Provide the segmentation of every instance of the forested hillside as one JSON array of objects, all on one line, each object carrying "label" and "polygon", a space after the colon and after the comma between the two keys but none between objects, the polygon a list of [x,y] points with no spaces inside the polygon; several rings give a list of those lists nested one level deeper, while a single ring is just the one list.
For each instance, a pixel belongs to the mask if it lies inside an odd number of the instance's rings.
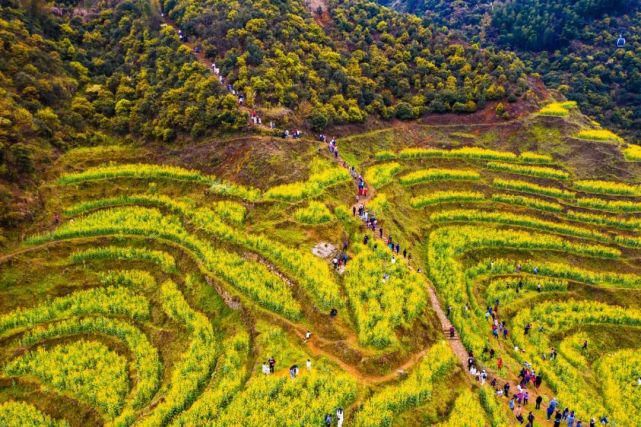
[{"label": "forested hillside", "polygon": [[164,12],[182,28],[186,36],[202,42],[202,47],[207,56],[214,58],[237,89],[244,93],[249,103],[260,102],[262,106],[285,106],[310,119],[318,130],[328,124],[360,122],[370,115],[386,118],[397,117],[403,119],[415,118],[427,112],[473,112],[490,100],[508,98],[514,101],[527,90],[523,64],[511,54],[490,49],[482,50],[478,46],[453,40],[445,29],[428,27],[415,17],[400,14],[366,1],[329,1],[329,22],[321,26],[303,3],[295,0],[272,1],[173,0],[163,3]]},{"label": "forested hillside", "polygon": [[[522,0],[503,2],[484,0],[460,2],[437,0],[413,1],[382,2],[424,16],[427,22],[456,28],[472,41],[477,40],[484,45],[515,49],[520,58],[526,62],[531,71],[540,73],[548,86],[560,89],[568,98],[578,101],[584,111],[605,124],[616,127],[623,133],[635,139],[641,138],[641,17],[639,2],[629,0],[568,0],[560,1]],[[625,45],[617,46],[620,34],[626,41]]]},{"label": "forested hillside", "polygon": [[238,110],[235,98],[228,95],[213,76],[182,47],[174,29],[160,27],[159,10],[147,1],[87,2],[85,9],[68,2],[50,6],[35,1],[28,8],[17,2],[10,2],[0,9],[0,47],[2,54],[0,71],[0,224],[8,225],[29,215],[36,197],[25,192],[54,155],[71,147],[104,142],[115,138],[172,140],[181,135],[199,136],[214,130],[235,129],[246,123],[243,114]]}]

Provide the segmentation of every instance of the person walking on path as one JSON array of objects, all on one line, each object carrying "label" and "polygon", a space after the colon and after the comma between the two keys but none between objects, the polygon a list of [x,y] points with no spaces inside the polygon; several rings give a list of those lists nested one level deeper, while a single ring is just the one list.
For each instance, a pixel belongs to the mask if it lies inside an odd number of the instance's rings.
[{"label": "person walking on path", "polygon": [[540,394],[536,399],[535,402],[535,409],[538,410],[540,409],[543,398]]},{"label": "person walking on path", "polygon": [[337,423],[337,427],[342,427],[344,419],[344,412],[342,408],[338,408],[336,412]]},{"label": "person walking on path", "polygon": [[558,403],[554,397],[549,403],[547,409],[547,419],[550,420],[558,404]]},{"label": "person walking on path", "polygon": [[270,373],[274,373],[276,361],[275,360],[272,355],[269,360],[268,359]]}]

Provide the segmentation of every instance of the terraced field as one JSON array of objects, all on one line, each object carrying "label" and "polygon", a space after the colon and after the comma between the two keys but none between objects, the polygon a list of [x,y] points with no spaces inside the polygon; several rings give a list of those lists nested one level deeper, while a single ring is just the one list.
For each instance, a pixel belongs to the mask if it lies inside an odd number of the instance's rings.
[{"label": "terraced field", "polygon": [[[270,141],[272,170],[253,180],[244,159],[226,167],[244,172],[222,179],[207,167],[193,168],[185,161],[170,162],[138,147],[80,149],[59,158],[42,190],[44,205],[32,227],[21,236],[10,236],[0,263],[0,425],[322,425],[325,416],[343,407],[347,425],[508,425],[515,422],[504,397],[498,397],[490,384],[514,383],[522,366],[532,366],[544,381],[532,394],[556,399],[583,420],[606,415],[618,425],[637,425],[628,415],[640,412],[637,379],[641,341],[641,197],[639,164],[624,159],[623,151],[614,152],[611,167],[598,172],[579,165],[570,154],[535,147],[522,151],[517,144],[483,148],[492,130],[470,127],[475,136],[458,143],[453,129],[418,127],[413,137],[378,140],[376,135],[357,135],[338,141],[347,164],[335,161],[317,141]],[[348,166],[361,170],[374,194],[358,201],[384,227],[369,231],[352,210],[355,188]],[[466,373],[467,350],[490,375],[482,385]],[[509,332],[493,337],[488,306]],[[334,268],[331,261],[344,253],[348,263]],[[288,154],[304,158],[293,172]],[[264,364],[275,358],[274,373],[264,374]],[[544,413],[537,411],[537,423],[545,426]],[[300,367],[296,378],[289,377],[292,365]],[[388,250],[389,242],[400,245],[396,254]]]}]

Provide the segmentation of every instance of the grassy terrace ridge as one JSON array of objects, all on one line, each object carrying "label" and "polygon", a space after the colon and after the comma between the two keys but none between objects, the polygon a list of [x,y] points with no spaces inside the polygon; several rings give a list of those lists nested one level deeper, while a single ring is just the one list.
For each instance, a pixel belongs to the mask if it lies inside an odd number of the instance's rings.
[{"label": "grassy terrace ridge", "polygon": [[259,190],[250,188],[227,182],[221,182],[215,176],[204,175],[197,171],[175,166],[146,164],[123,164],[121,165],[109,165],[93,167],[81,172],[62,175],[57,181],[59,185],[72,185],[91,181],[121,178],[144,179],[159,179],[192,182],[209,186],[212,193],[225,195],[256,202],[260,197]]},{"label": "grassy terrace ridge", "polygon": [[476,171],[464,169],[453,169],[434,168],[415,171],[402,176],[398,179],[400,183],[405,186],[411,186],[427,182],[442,181],[447,181],[470,180],[474,181],[480,179],[480,174]]},{"label": "grassy terrace ridge", "polygon": [[374,157],[378,160],[387,160],[396,158],[404,160],[427,159],[433,158],[474,160],[481,161],[498,161],[533,164],[549,164],[555,162],[551,156],[543,154],[528,152],[524,152],[520,154],[477,147],[464,147],[447,150],[434,148],[409,148],[403,149],[396,153],[389,151],[377,152]]},{"label": "grassy terrace ridge", "polygon": [[[188,167],[134,162],[158,156],[134,147],[77,149],[56,162],[55,185],[43,185],[43,211],[21,241],[10,233],[6,261],[0,264],[0,336],[7,345],[0,358],[9,387],[0,387],[1,400],[0,407],[0,420],[37,420],[48,425],[86,420],[85,425],[200,425],[323,424],[325,415],[343,407],[346,425],[429,424],[452,426],[472,421],[494,426],[516,425],[505,398],[497,396],[488,384],[470,388],[466,366],[468,349],[500,385],[515,377],[526,360],[545,376],[541,388],[530,395],[558,396],[561,407],[570,406],[586,418],[606,411],[619,426],[625,413],[638,407],[631,397],[606,395],[602,390],[635,392],[625,383],[633,371],[621,366],[608,372],[607,363],[637,363],[634,351],[641,347],[641,246],[640,169],[613,145],[579,143],[574,136],[584,123],[579,111],[561,102],[543,108],[567,110],[550,120],[543,111],[499,125],[422,126],[404,122],[397,132],[381,131],[339,140],[341,156],[337,161],[309,139],[282,141],[264,136],[241,150],[225,152],[226,169],[221,172],[216,143],[182,147],[175,161]],[[356,199],[353,178],[341,161],[358,166],[371,192]],[[494,338],[485,310],[495,305],[510,334]],[[368,230],[351,209],[362,204],[384,229]],[[82,374],[64,372],[59,350]],[[540,357],[554,347],[559,350],[555,363]],[[92,366],[110,365],[106,375],[94,374]],[[273,374],[264,374],[272,357],[276,360]],[[455,329],[454,339],[444,341],[451,323]],[[288,369],[296,364],[300,370],[293,380]],[[229,180],[224,182],[203,170],[212,170]],[[544,426],[544,412],[533,410]],[[388,238],[400,248],[390,252]],[[492,360],[483,348],[496,350]],[[416,148],[421,145],[453,148]],[[496,356],[505,364],[497,369]]]}]

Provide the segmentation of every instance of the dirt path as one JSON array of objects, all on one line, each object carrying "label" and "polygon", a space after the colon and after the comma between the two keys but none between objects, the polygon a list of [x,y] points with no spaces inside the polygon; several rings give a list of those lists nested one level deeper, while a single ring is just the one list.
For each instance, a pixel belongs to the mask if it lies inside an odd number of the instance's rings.
[{"label": "dirt path", "polygon": [[[331,17],[329,13],[329,5],[327,0],[306,0],[306,4],[310,11],[313,17],[318,24],[324,27],[328,25],[331,21]],[[318,14],[319,9],[322,13]]]},{"label": "dirt path", "polygon": [[[428,293],[431,305],[435,312],[440,323],[444,335],[448,340],[461,365],[465,368],[467,367],[468,353],[455,331],[454,337],[450,337],[449,332],[453,325],[447,317],[433,287],[428,285]],[[372,200],[376,193],[373,187],[368,187],[367,196],[357,196],[357,201],[351,208],[357,211],[360,206],[366,207],[368,202]],[[374,237],[386,245],[387,241],[387,236],[383,233],[378,233],[374,232]],[[349,169],[347,163],[339,156],[334,158],[344,168]],[[358,178],[354,177],[355,184],[358,184]],[[412,266],[408,264],[408,268],[412,269]]]},{"label": "dirt path", "polygon": [[[233,93],[233,89],[228,88],[228,79],[219,72],[217,68],[214,67],[215,61],[207,57],[205,53],[202,49],[197,49],[197,44],[191,41],[185,41],[178,25],[164,14],[162,16],[164,25],[170,26],[176,30],[179,33],[181,44],[189,49],[192,55],[208,70],[219,79],[220,84],[231,93]],[[259,108],[258,104],[251,108],[239,103],[238,108],[250,116],[249,125],[265,130],[271,130],[270,127],[264,124],[255,124],[251,119],[251,114]]]}]

